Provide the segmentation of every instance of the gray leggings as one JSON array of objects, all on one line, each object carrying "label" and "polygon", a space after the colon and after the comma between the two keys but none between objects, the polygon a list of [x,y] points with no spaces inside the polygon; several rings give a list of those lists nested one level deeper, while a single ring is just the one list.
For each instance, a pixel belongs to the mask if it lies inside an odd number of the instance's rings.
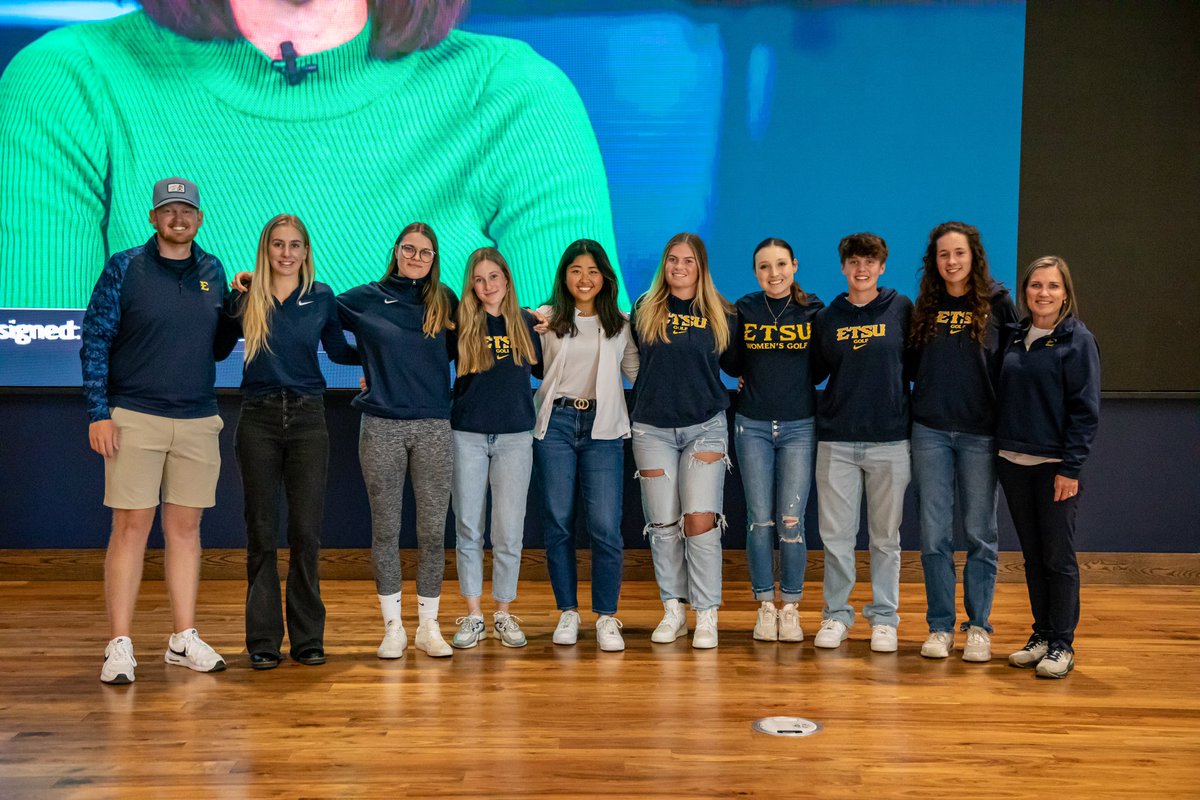
[{"label": "gray leggings", "polygon": [[360,428],[359,457],[372,514],[372,559],[378,595],[391,595],[401,591],[401,568],[399,546],[405,478],[410,466],[416,505],[418,554],[417,595],[424,597],[440,597],[445,561],[444,536],[453,470],[453,446],[449,421],[440,419],[394,420],[363,414]]}]

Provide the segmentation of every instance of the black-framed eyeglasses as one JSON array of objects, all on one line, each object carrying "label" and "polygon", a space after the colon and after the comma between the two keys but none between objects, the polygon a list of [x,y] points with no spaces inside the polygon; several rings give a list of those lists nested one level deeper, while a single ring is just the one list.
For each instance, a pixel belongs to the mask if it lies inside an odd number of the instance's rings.
[{"label": "black-framed eyeglasses", "polygon": [[406,258],[411,259],[415,258],[424,263],[431,263],[436,254],[436,251],[426,248],[418,250],[414,245],[408,244],[402,244],[400,247],[401,254]]}]

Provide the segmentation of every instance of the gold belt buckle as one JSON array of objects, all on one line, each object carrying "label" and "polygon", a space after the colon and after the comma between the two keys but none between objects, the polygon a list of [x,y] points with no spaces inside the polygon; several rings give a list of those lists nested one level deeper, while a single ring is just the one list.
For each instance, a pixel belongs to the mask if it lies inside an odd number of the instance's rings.
[{"label": "gold belt buckle", "polygon": [[589,409],[591,402],[587,399],[575,398],[573,402],[574,407],[576,410],[585,411]]}]

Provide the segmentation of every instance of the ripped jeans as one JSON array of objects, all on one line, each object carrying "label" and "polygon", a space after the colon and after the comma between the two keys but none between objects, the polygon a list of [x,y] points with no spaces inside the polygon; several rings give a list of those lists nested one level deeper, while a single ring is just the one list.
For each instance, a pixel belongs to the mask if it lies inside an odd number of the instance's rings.
[{"label": "ripped jeans", "polygon": [[[688,603],[698,610],[718,608],[721,602],[722,553],[721,538],[724,526],[723,497],[725,474],[729,466],[726,415],[722,412],[706,422],[682,428],[662,428],[640,423],[632,424],[632,447],[640,484],[646,534],[650,539],[653,564],[662,600],[677,599]],[[711,530],[690,537],[684,535],[684,516],[693,513],[714,513],[717,521]],[[717,453],[721,458],[709,463],[694,457],[698,453]],[[644,478],[643,473],[661,470],[662,476]]]},{"label": "ripped jeans", "polygon": [[751,419],[738,414],[735,419],[735,442],[746,501],[748,521],[747,554],[751,583],[755,599],[773,601],[775,597],[774,542],[779,541],[779,584],[782,603],[798,603],[802,598],[807,560],[807,547],[805,539],[805,513],[812,484],[816,446],[814,419],[780,421]]}]

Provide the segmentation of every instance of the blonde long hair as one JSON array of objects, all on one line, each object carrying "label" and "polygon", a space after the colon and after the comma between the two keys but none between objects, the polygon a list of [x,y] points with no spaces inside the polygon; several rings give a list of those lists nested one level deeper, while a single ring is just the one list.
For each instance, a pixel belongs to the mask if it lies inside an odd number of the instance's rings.
[{"label": "blonde long hair", "polygon": [[263,352],[271,352],[268,341],[271,318],[276,306],[273,290],[273,277],[269,258],[271,236],[275,229],[284,225],[290,225],[300,233],[306,248],[306,255],[300,269],[301,296],[311,290],[315,273],[310,237],[305,225],[297,216],[289,214],[279,214],[267,222],[260,235],[255,262],[254,275],[241,312],[243,334],[245,342],[245,362],[249,363]]},{"label": "blonde long hair", "polygon": [[1033,318],[1026,299],[1027,289],[1034,272],[1040,269],[1053,267],[1058,269],[1061,274],[1065,296],[1063,305],[1054,323],[1055,328],[1065,319],[1070,316],[1078,316],[1079,307],[1070,270],[1065,259],[1058,256],[1051,255],[1038,258],[1027,266],[1021,278],[1017,301],[1018,314],[1023,318]]},{"label": "blonde long hair", "polygon": [[381,280],[385,280],[398,272],[398,263],[395,251],[407,234],[415,232],[426,236],[433,246],[434,255],[422,294],[422,300],[426,310],[423,323],[422,330],[427,337],[432,338],[442,331],[455,329],[455,324],[451,317],[451,291],[440,282],[440,257],[437,236],[428,224],[421,222],[413,222],[404,227],[397,237],[392,249],[388,266]]},{"label": "blonde long hair", "polygon": [[709,268],[706,249],[702,239],[696,234],[684,232],[675,235],[666,243],[660,262],[649,289],[637,301],[637,332],[640,338],[647,342],[670,342],[667,332],[668,318],[668,300],[670,290],[665,277],[667,257],[671,249],[678,244],[687,244],[695,254],[698,270],[697,292],[692,304],[699,315],[707,318],[713,336],[716,352],[720,353],[729,346],[730,334],[727,315],[733,313],[734,308],[715,288]]},{"label": "blonde long hair", "polygon": [[494,355],[487,345],[487,314],[474,291],[474,270],[480,263],[491,262],[499,267],[509,285],[499,310],[505,321],[513,360],[517,366],[536,363],[536,354],[528,328],[523,318],[509,266],[499,251],[492,247],[483,247],[474,251],[468,258],[462,292],[457,314],[459,335],[456,371],[460,375],[485,372],[494,365]]}]

